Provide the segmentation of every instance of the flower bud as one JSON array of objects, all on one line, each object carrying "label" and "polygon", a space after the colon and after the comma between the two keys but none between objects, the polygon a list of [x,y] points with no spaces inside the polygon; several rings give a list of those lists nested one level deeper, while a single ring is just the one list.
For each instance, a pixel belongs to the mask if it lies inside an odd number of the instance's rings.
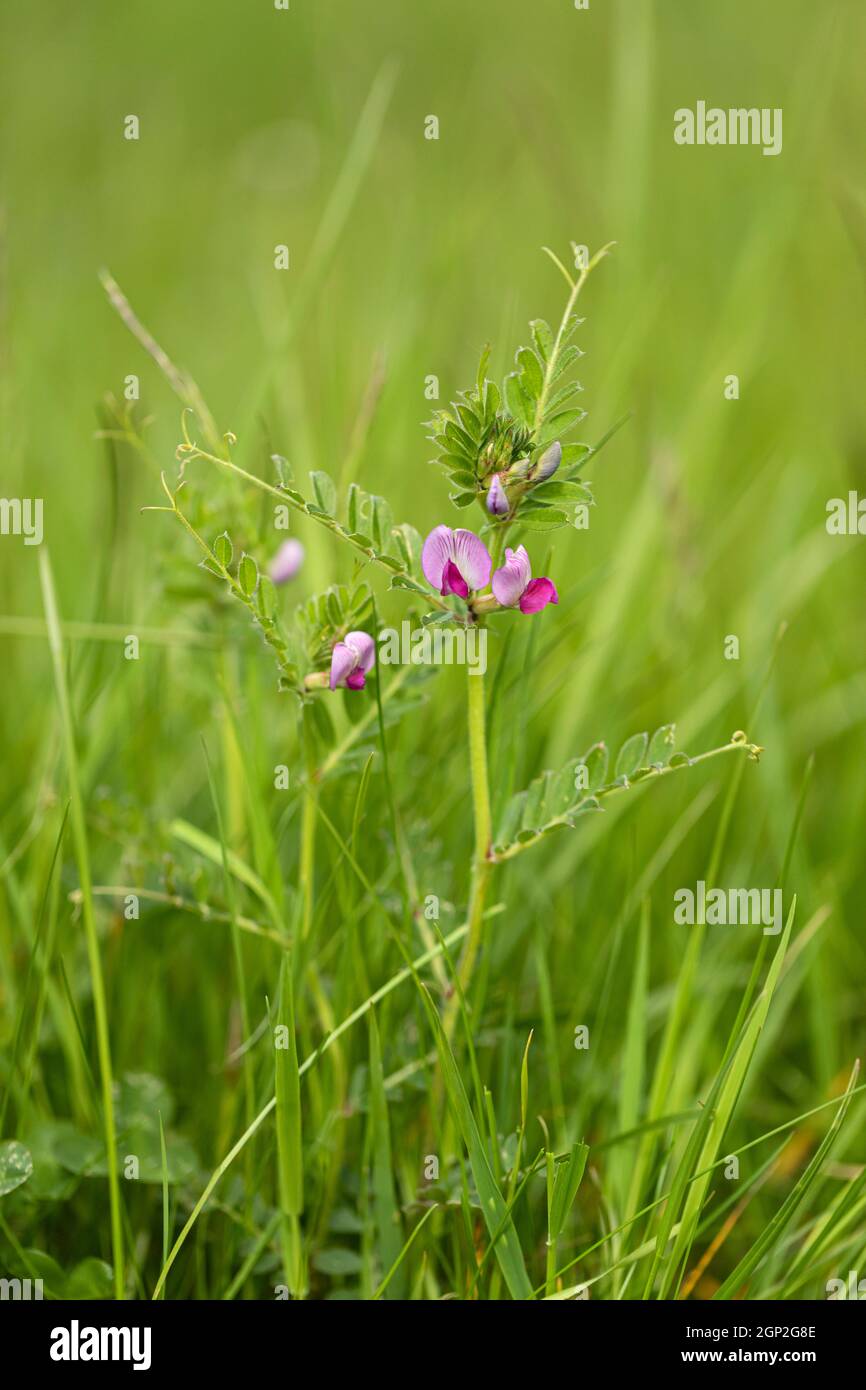
[{"label": "flower bud", "polygon": [[502,485],[499,474],[495,473],[492,478],[486,500],[487,511],[496,516],[505,515],[509,509],[509,503],[505,490]]},{"label": "flower bud", "polygon": [[532,481],[536,483],[544,481],[552,477],[560,466],[562,455],[562,448],[560,442],[556,441],[545,450],[536,462],[532,474]]},{"label": "flower bud", "polygon": [[269,569],[270,577],[275,584],[286,583],[296,575],[302,566],[304,557],[304,546],[294,538],[285,540],[271,561]]}]

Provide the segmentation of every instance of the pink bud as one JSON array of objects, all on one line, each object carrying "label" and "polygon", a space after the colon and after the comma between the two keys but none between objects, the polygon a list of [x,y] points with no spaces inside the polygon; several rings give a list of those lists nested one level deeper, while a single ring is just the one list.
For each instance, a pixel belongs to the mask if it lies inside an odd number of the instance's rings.
[{"label": "pink bud", "polygon": [[297,539],[287,539],[279,548],[272,560],[269,569],[270,577],[275,584],[282,584],[293,578],[301,568],[304,558],[304,547]]},{"label": "pink bud", "polygon": [[508,499],[500,479],[500,475],[497,473],[493,475],[487,495],[486,502],[487,511],[498,516],[505,515],[509,509]]}]

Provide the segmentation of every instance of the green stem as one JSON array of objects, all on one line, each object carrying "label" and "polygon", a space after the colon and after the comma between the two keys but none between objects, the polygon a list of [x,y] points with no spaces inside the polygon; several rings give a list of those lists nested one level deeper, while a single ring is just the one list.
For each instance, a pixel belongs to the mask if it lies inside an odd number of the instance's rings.
[{"label": "green stem", "polygon": [[459,989],[451,996],[444,1020],[446,1035],[450,1037],[455,1025],[460,993],[467,993],[480,948],[484,922],[484,908],[492,864],[489,856],[492,832],[488,777],[485,719],[485,679],[470,667],[467,674],[467,699],[469,751],[474,823],[474,845],[467,939],[458,969]]},{"label": "green stem", "polygon": [[301,899],[300,941],[306,942],[313,922],[316,821],[317,817],[315,776],[316,764],[312,729],[309,713],[305,710],[303,714],[302,727],[305,749],[307,784],[308,793],[303,799],[301,814],[299,864],[299,887]]},{"label": "green stem", "polygon": [[509,522],[504,524],[500,524],[493,533],[490,554],[491,552],[491,574],[500,567],[507,532],[509,528]]},{"label": "green stem", "polygon": [[[690,767],[725,754],[736,751],[745,751],[753,761],[758,761],[762,748],[749,742],[745,734],[738,733],[727,744],[691,757],[687,762],[653,769],[652,778],[648,777],[633,785],[640,787],[651,780],[674,773],[685,767]],[[549,827],[545,827],[530,838],[513,843],[495,855],[491,863],[501,863],[512,859],[535,845],[547,834]],[[590,795],[598,800],[629,789],[629,783],[623,780],[598,788]],[[565,817],[555,817],[549,824],[571,824]]]},{"label": "green stem", "polygon": [[551,1218],[555,1176],[555,1156],[549,1149],[546,1153],[547,1200],[548,1235],[546,1245],[545,1297],[550,1297],[555,1293],[556,1287],[557,1240],[551,1229]]},{"label": "green stem", "polygon": [[538,398],[534,421],[536,431],[543,420],[549,393],[555,377],[555,370],[563,343],[576,302],[586,281],[594,268],[608,252],[613,243],[608,243],[582,268],[576,280],[569,274],[562,263],[545,248],[564,275],[570,286],[570,292],[554,342],[546,368],[541,391]]},{"label": "green stem", "polygon": [[113,1083],[105,988],[93,902],[86,824],[80,782],[73,720],[64,664],[61,629],[52,573],[47,551],[43,548],[40,553],[40,577],[61,722],[69,789],[71,826],[80,883],[82,913],[88,957],[97,1043],[109,1194],[112,1258],[115,1296],[118,1301],[124,1298],[124,1260],[120,1194],[113,1098]]},{"label": "green stem", "polygon": [[467,677],[468,688],[467,701],[470,766],[475,832],[475,865],[486,866],[492,837],[488,777],[485,720],[485,684],[483,674],[478,674],[478,668],[469,667]]},{"label": "green stem", "polygon": [[[392,580],[396,577],[414,583],[412,576],[406,571],[399,568],[395,570],[392,563],[386,563],[382,555],[374,549],[352,540],[348,530],[335,521],[334,517],[310,510],[301,495],[292,490],[271,484],[233,462],[201,449],[186,437],[179,450],[184,461],[200,458],[215,464],[269,495],[273,496],[297,512],[306,516],[361,551],[369,561],[386,571]],[[436,594],[426,593],[426,601],[442,611],[450,612],[450,605]],[[172,500],[172,510],[178,510],[172,494],[163,477],[163,487]]]}]

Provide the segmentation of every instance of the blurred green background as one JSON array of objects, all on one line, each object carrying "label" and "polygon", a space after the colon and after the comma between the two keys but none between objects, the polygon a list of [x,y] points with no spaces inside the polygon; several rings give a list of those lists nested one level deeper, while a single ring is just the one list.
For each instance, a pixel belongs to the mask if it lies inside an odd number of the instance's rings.
[{"label": "blurred green background", "polygon": [[[732,0],[723,6],[676,0],[595,0],[582,12],[565,0],[293,1],[287,13],[264,1],[44,3],[2,9],[2,304],[0,356],[2,495],[44,497],[46,535],[66,621],[211,632],[200,605],[185,606],[174,566],[192,568],[193,554],[169,518],[139,511],[160,501],[159,468],[174,476],[180,407],[164,377],[110,308],[97,276],[107,267],[170,358],[194,377],[221,429],[237,433],[236,460],[264,476],[273,450],[306,470],[350,471],[423,533],[440,521],[460,525],[425,443],[425,377],[439,377],[442,404],[471,381],[483,342],[500,378],[535,315],[558,321],[565,286],[541,249],[617,242],[582,296],[583,438],[594,443],[627,411],[632,416],[589,470],[597,501],[588,532],[554,536],[550,565],[562,602],[539,618],[532,668],[516,650],[490,745],[493,766],[519,737],[520,785],[590,745],[675,719],[687,751],[717,745],[741,727],[767,751],[745,774],[725,852],[723,882],[769,887],[777,881],[809,755],[816,762],[790,877],[805,923],[826,906],[831,913],[807,944],[743,1122],[765,1128],[828,1097],[862,1042],[866,671],[863,539],[826,535],[825,502],[865,485],[866,219],[862,74],[866,12],[855,0]],[[728,770],[714,764],[642,794],[571,837],[558,836],[496,890],[508,906],[490,963],[490,1006],[516,1009],[521,1046],[539,1011],[532,941],[543,931],[565,1069],[571,1032],[605,980],[614,1034],[628,995],[633,920],[643,889],[652,887],[651,1018],[661,1024],[684,941],[670,917],[671,894],[705,870]],[[215,834],[199,737],[226,739],[211,650],[147,645],[137,666],[123,661],[121,641],[72,641],[70,663],[97,882],[163,881],[166,822],[179,815]],[[1,538],[0,984],[9,1043],[29,937],[63,797],[48,649],[40,633],[38,551]],[[168,917],[149,935],[112,925],[108,971],[115,1069],[163,1074],[177,1095],[185,1130],[209,1172],[241,1120],[217,1098],[229,948]],[[397,792],[430,891],[459,903],[464,891],[459,673],[444,672],[423,714],[410,715],[394,737]],[[267,658],[239,620],[218,627],[238,655],[228,686],[240,690],[264,787],[295,717],[273,692]],[[673,111],[696,103],[784,109],[784,151],[675,146]],[[710,1061],[756,951],[758,937],[734,928],[708,946],[702,1035]],[[589,1078],[560,1080],[567,1105],[602,1136],[614,1119],[620,1060],[614,1035]],[[139,375],[148,455],[98,439],[100,401]],[[347,573],[345,556],[307,527],[308,562],[292,599]],[[236,492],[199,463],[189,473],[231,528]],[[244,539],[263,562],[274,545],[265,508],[244,512]],[[52,1076],[49,1039],[43,1099],[64,1114],[71,1098]],[[370,830],[373,853],[387,852],[387,814]],[[363,401],[381,376],[381,392],[366,430]],[[757,722],[752,711],[785,623]],[[61,919],[73,976],[76,925]],[[274,270],[274,245],[290,247],[290,270]],[[724,660],[726,635],[739,636],[740,660]],[[281,824],[290,878],[294,824]],[[237,849],[247,843],[240,813],[229,826]],[[382,591],[382,614],[399,618],[402,605]],[[122,138],[127,115],[140,118],[139,140]],[[739,376],[739,400],[724,398],[725,376]],[[439,140],[423,138],[428,115],[439,118]]]}]

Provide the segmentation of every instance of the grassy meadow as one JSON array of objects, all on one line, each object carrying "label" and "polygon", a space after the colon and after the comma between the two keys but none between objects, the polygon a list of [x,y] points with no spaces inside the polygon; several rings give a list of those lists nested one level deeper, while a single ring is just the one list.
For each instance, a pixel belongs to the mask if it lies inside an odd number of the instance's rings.
[{"label": "grassy meadow", "polygon": [[[866,1273],[866,1100],[863,1092],[866,697],[863,537],[828,533],[827,502],[866,488],[866,203],[861,66],[866,16],[855,0],[694,5],[685,0],[423,2],[323,0],[63,5],[51,0],[0,17],[5,122],[0,133],[0,453],[4,499],[43,499],[43,543],[0,534],[0,1277],[42,1278],[47,1299],[826,1299],[828,1280]],[[521,541],[559,598],[540,613],[477,611],[489,647],[483,680],[459,665],[375,665],[362,689],[325,689],[333,645],[349,631],[467,622],[467,605],[425,582],[418,543],[439,524],[482,532],[495,560]],[[551,513],[531,501],[501,522],[434,463],[428,420],[474,384],[483,345],[508,430],[530,391],[530,458],[570,428]],[[783,150],[675,144],[674,111],[697,104],[783,110]],[[675,893],[698,887],[781,892],[779,926],[677,922]],[[563,310],[576,355],[557,384],[581,381],[560,418],[549,411]],[[274,587],[266,572],[287,535],[305,547],[299,573]],[[502,387],[525,345],[523,392]],[[483,383],[476,420],[488,426],[497,403]]]}]

